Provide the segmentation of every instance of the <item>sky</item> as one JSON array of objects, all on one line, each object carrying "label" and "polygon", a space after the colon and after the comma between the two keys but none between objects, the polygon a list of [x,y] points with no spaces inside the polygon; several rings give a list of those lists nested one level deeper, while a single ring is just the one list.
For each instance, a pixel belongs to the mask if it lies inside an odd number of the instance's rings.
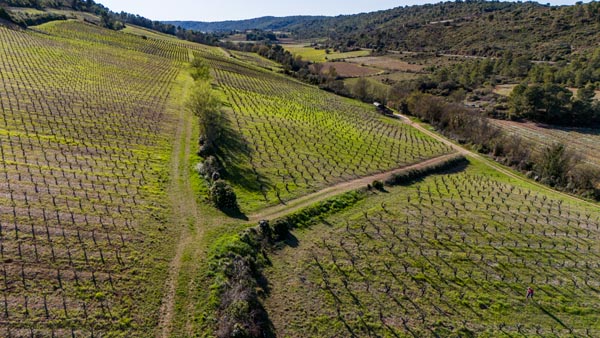
[{"label": "sky", "polygon": [[[353,14],[393,8],[399,6],[431,3],[439,1],[398,0],[262,0],[127,0],[95,0],[116,12],[125,11],[134,14],[138,14],[153,20],[180,20],[203,21],[217,21],[246,19],[264,16],[317,15],[324,15],[333,16],[343,14]],[[540,3],[549,3],[556,5],[574,4],[578,0],[541,0]]]}]

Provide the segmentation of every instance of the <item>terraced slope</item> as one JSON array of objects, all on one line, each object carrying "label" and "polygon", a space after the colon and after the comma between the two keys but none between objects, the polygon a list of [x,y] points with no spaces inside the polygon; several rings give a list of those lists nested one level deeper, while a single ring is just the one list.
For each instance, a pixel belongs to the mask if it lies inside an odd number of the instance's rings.
[{"label": "terraced slope", "polygon": [[[267,268],[268,292],[266,307],[278,337],[368,337],[506,337],[523,336],[594,337],[600,335],[598,291],[599,287],[600,211],[597,207],[553,193],[540,191],[537,187],[505,176],[473,160],[473,165],[464,171],[429,177],[409,186],[390,188],[388,193],[375,194],[345,212],[327,217],[312,229],[294,232],[292,245],[270,257],[272,267]],[[526,300],[526,291],[529,286],[535,289],[534,300]]]},{"label": "terraced slope", "polygon": [[28,31],[14,31],[0,26],[0,232],[0,337],[117,335],[147,337],[155,330],[162,295],[161,291],[177,230],[167,225],[169,209],[165,188],[169,178],[169,162],[175,128],[174,99],[178,99],[174,87],[183,62],[189,60],[187,50],[176,45],[106,30],[76,21],[45,24]]},{"label": "terraced slope", "polygon": [[523,138],[540,146],[535,150],[539,151],[556,143],[562,143],[579,155],[586,162],[596,167],[600,167],[600,130],[592,128],[582,128],[546,127],[532,123],[523,123],[511,121],[493,120],[494,123],[502,128],[508,133],[513,133]]},{"label": "terraced slope", "polygon": [[336,96],[269,71],[244,63],[225,54],[213,51],[212,53],[201,52],[197,54],[208,61],[213,70],[216,83],[226,95],[226,99],[231,108],[229,116],[231,128],[235,133],[233,138],[241,141],[238,148],[223,158],[229,178],[236,186],[245,211],[258,209],[267,205],[277,204],[333,184],[414,163],[452,152],[449,147],[421,133],[410,126],[397,123],[376,113],[373,106]]}]

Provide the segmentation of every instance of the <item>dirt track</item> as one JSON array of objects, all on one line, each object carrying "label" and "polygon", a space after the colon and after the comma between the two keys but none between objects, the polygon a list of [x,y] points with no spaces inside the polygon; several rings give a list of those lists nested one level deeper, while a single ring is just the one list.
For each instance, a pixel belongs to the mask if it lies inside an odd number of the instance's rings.
[{"label": "dirt track", "polygon": [[[263,219],[273,219],[281,217],[337,195],[364,187],[376,180],[382,181],[394,174],[404,172],[409,170],[422,168],[442,162],[457,155],[453,153],[433,158],[422,162],[354,180],[343,182],[316,192],[290,201],[283,205],[279,205],[264,209],[258,213],[249,216],[249,222],[256,222]],[[399,118],[402,123],[408,124],[429,136],[453,148],[457,152],[461,154],[478,160],[490,167],[514,179],[527,182],[535,185],[539,188],[567,197],[576,199],[581,202],[595,206],[597,205],[577,197],[551,189],[534,181],[527,180],[510,170],[495,162],[452,142],[440,135],[427,129],[421,125],[412,121],[403,115],[399,114],[394,114]]]},{"label": "dirt track", "polygon": [[401,121],[410,125],[422,132],[450,146],[462,154],[476,159],[488,166],[514,179],[527,182],[534,185],[540,189],[564,196],[569,198],[578,200],[578,201],[591,206],[598,207],[598,204],[593,203],[573,195],[558,191],[536,182],[535,181],[526,179],[492,160],[489,159],[477,153],[471,151],[463,147],[452,142],[440,135],[427,129],[421,125],[412,121],[405,116],[397,113],[395,115],[401,119]]},{"label": "dirt track", "polygon": [[383,181],[390,177],[391,175],[404,172],[415,169],[419,169],[434,165],[445,161],[458,155],[455,153],[440,156],[411,165],[406,166],[389,171],[365,177],[350,181],[343,182],[338,184],[288,202],[284,205],[279,205],[264,209],[259,213],[249,216],[249,221],[254,222],[264,219],[272,219],[284,216],[309,206],[316,203],[337,195],[364,187],[376,180]]}]

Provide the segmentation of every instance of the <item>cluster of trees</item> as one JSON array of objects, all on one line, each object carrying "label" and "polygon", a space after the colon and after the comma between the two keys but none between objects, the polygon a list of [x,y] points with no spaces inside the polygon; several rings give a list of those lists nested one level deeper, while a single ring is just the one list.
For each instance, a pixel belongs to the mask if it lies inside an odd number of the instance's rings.
[{"label": "cluster of trees", "polygon": [[200,130],[199,147],[198,155],[204,158],[204,161],[197,166],[198,173],[204,177],[209,184],[209,192],[211,199],[215,206],[224,211],[238,211],[237,197],[233,189],[227,182],[222,179],[222,166],[220,162],[218,154],[223,142],[223,135],[226,131],[226,120],[221,109],[221,101],[217,93],[212,88],[210,81],[210,76],[209,67],[200,58],[195,58],[191,64],[191,74],[195,81],[195,85],[187,102],[187,108],[198,118]]},{"label": "cluster of trees", "polygon": [[[61,20],[66,20],[67,18],[65,15],[47,12],[36,12],[34,13],[26,11],[20,12],[11,11],[1,6],[4,4],[0,4],[0,18],[11,22],[25,28],[32,25],[37,25],[52,21]],[[16,7],[28,7],[42,10],[41,9],[43,8],[40,1],[28,0],[23,0],[21,1],[8,1],[8,5]]]},{"label": "cluster of trees", "polygon": [[252,31],[247,33],[246,36],[246,40],[249,41],[267,41],[271,42],[278,41],[278,39],[275,33],[261,30],[254,30]]},{"label": "cluster of trees", "polygon": [[[490,112],[499,118],[524,119],[551,124],[579,126],[600,123],[600,105],[594,99],[595,91],[600,85],[600,48],[588,53],[584,53],[569,63],[564,62],[556,63],[534,62],[524,56],[514,57],[510,55],[498,59],[489,58],[466,61],[433,70],[433,75],[418,81],[417,87],[422,91],[442,96],[448,96],[475,91],[479,88],[490,87],[502,83],[522,83],[515,87],[508,101],[505,100],[509,107],[500,106]],[[579,88],[575,96],[569,89],[570,85]],[[408,84],[399,84],[400,87]],[[411,85],[415,87],[414,81]]]},{"label": "cluster of trees", "polygon": [[377,50],[403,50],[500,57],[512,51],[541,60],[557,61],[569,56],[575,50],[587,49],[597,44],[595,35],[590,33],[590,29],[600,22],[600,3],[596,2],[585,4],[581,3],[571,6],[556,6],[544,5],[533,2],[507,2],[475,0],[471,1],[448,1],[437,4],[400,7],[383,11],[325,19],[292,29],[298,38],[313,38],[322,37],[325,31],[329,39],[326,46],[339,49],[359,47]]},{"label": "cluster of trees", "polygon": [[435,69],[430,69],[433,73],[431,79],[441,85],[449,83],[454,86],[469,89],[476,88],[486,84],[494,85],[500,83],[510,83],[526,81],[533,83],[553,83],[571,87],[581,88],[593,83],[597,88],[600,84],[600,47],[570,58],[570,62],[565,61],[557,62],[535,62],[528,56],[515,56],[510,52],[500,58],[485,58],[469,60],[452,65]]},{"label": "cluster of trees", "polygon": [[[117,30],[124,28],[126,24],[131,24],[158,31],[167,34],[176,36],[181,39],[209,45],[215,45],[219,44],[218,36],[185,29],[173,25],[151,20],[141,16],[123,12],[118,13],[110,11],[108,8],[92,0],[3,0],[2,3],[9,6],[35,8],[41,10],[48,8],[69,8],[78,11],[88,12],[98,15],[101,19],[101,24],[107,28]],[[35,25],[50,21],[67,19],[64,15],[59,15],[47,12],[46,13],[28,17],[20,17],[3,9],[0,13],[3,19],[9,20],[24,27],[31,25]]]},{"label": "cluster of trees", "polygon": [[210,45],[215,45],[219,43],[219,39],[218,36],[211,34],[205,34],[201,32],[190,30],[170,24],[157,21],[153,21],[142,16],[123,12],[117,13],[109,12],[109,14],[114,20],[126,24],[130,24],[158,31],[167,34],[175,36],[181,39],[198,43]]},{"label": "cluster of trees", "polygon": [[497,127],[491,125],[488,119],[476,111],[468,110],[462,104],[449,102],[443,98],[429,94],[416,91],[406,97],[403,101],[402,107],[405,113],[415,116],[431,124],[446,135],[455,139],[462,143],[469,143],[480,152],[492,155],[500,162],[519,170],[547,185],[560,189],[600,200],[600,171],[583,163],[579,157],[563,145],[559,144],[547,148],[540,152],[532,152],[537,146],[513,134],[507,134]]},{"label": "cluster of trees", "polygon": [[600,103],[594,100],[595,92],[595,87],[590,84],[583,88],[579,89],[576,96],[573,96],[572,92],[566,88],[560,85],[550,83],[529,85],[526,83],[517,85],[511,93],[509,102],[510,104],[509,117],[512,119],[518,119],[525,118],[532,121],[554,124],[567,125],[588,125],[600,124]]},{"label": "cluster of trees", "polygon": [[26,7],[31,8],[42,9],[42,2],[39,0],[3,0],[2,3],[9,6],[14,7]]}]

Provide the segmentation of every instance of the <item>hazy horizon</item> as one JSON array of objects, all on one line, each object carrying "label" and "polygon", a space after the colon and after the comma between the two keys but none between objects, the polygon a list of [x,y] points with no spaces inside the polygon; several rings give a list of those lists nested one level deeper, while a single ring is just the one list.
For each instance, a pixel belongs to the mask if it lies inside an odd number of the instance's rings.
[{"label": "hazy horizon", "polygon": [[[359,1],[333,0],[326,1],[306,0],[299,2],[293,2],[278,0],[269,0],[253,1],[249,8],[247,1],[239,0],[225,0],[200,3],[192,0],[172,0],[166,8],[164,1],[154,0],[96,0],[116,12],[124,11],[134,14],[138,14],[153,20],[168,21],[204,21],[211,22],[218,21],[241,20],[267,16],[292,16],[299,15],[332,16],[354,14],[390,9],[401,6],[437,3],[442,1],[394,0]],[[552,1],[537,1],[541,3],[549,3],[553,5],[570,5],[575,4],[577,0],[556,0]]]}]

